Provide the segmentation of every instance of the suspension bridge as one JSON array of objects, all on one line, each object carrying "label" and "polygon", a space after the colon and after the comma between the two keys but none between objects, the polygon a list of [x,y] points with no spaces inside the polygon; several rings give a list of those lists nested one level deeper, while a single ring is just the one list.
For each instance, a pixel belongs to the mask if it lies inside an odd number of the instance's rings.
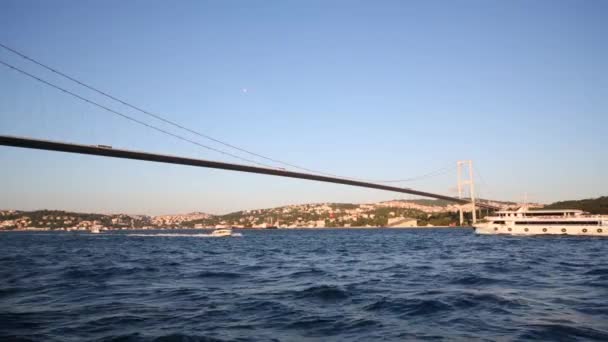
[{"label": "suspension bridge", "polygon": [[[473,221],[475,221],[475,208],[499,209],[493,204],[475,201],[472,188],[472,174],[469,183],[461,183],[459,170],[459,197],[450,196],[408,188],[388,185],[380,183],[400,182],[404,180],[380,181],[369,181],[339,176],[306,168],[262,155],[209,136],[141,108],[98,89],[5,45],[0,43],[0,47],[28,61],[76,84],[122,105],[186,132],[222,145],[230,149],[253,156],[255,158],[245,158],[233,153],[203,144],[198,141],[170,131],[111,108],[90,98],[53,83],[43,78],[7,62],[0,60],[0,64],[38,82],[62,92],[76,99],[101,109],[108,113],[130,121],[134,123],[183,141],[257,166],[208,160],[114,148],[109,145],[88,145],[57,141],[44,140],[27,137],[0,135],[0,146],[4,146],[117,158],[192,166],[300,179],[382,190],[444,200],[463,205],[473,204]],[[471,200],[462,198],[462,184],[471,184]],[[303,172],[278,168],[256,160],[263,159],[274,164],[281,164],[292,169],[297,169]]]},{"label": "suspension bridge", "polygon": [[[115,149],[108,145],[87,145],[12,136],[0,135],[0,145],[14,147],[42,150],[72,153],[117,158],[166,163],[243,172],[324,182],[396,192],[450,201],[461,204],[469,204],[469,200],[428,192],[416,190],[409,188],[398,187],[375,183],[366,182],[345,178],[334,177],[262,167],[183,157],[122,149]],[[497,209],[496,206],[484,203],[475,203],[477,207],[492,209]]]}]

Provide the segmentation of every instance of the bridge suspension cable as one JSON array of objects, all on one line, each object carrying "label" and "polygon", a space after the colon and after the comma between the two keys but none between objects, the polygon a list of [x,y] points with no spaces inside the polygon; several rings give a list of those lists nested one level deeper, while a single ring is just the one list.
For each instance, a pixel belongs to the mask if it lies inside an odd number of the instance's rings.
[{"label": "bridge suspension cable", "polygon": [[58,75],[76,83],[88,89],[130,108],[168,124],[196,135],[223,145],[251,155],[268,160],[269,161],[309,171],[313,171],[298,166],[262,155],[234,145],[189,128],[182,125],[157,114],[148,111],[110,94],[88,84],[47,65],[12,48],[0,43],[0,47],[1,47],[21,57],[46,69]]},{"label": "bridge suspension cable", "polygon": [[419,176],[403,179],[398,180],[394,180],[380,181],[380,183],[390,183],[409,182],[421,180],[435,177],[443,175],[451,172],[455,170],[455,168],[453,165],[449,165],[433,171],[424,174]]},{"label": "bridge suspension cable", "polygon": [[208,146],[199,143],[195,141],[147,123],[115,110],[81,96],[73,92],[47,81],[25,71],[12,65],[0,60],[0,64],[2,64],[9,68],[49,86],[68,94],[80,100],[100,108],[130,121],[184,141],[198,146],[207,149],[241,160],[247,162],[252,163],[269,168],[273,168],[274,167],[245,158]]},{"label": "bridge suspension cable", "polygon": [[[315,174],[344,178],[361,181],[383,183],[393,183],[410,182],[441,175],[449,171],[446,167],[419,176],[403,179],[381,180],[375,180],[341,176],[326,172],[303,167],[298,165],[273,158],[242,148],[187,127],[176,122],[137,106],[88,84],[76,78],[47,65],[8,46],[0,42],[0,47],[22,58],[90,90],[121,104],[153,118],[182,130],[239,151],[268,161]],[[193,140],[139,120],[120,112],[114,110],[54,84],[7,63],[0,61],[4,65],[36,80],[88,103],[96,106],[131,121],[176,138],[219,153],[244,161],[266,167],[273,168],[273,166],[253,160],[248,158],[244,158],[235,154],[199,143]]]}]

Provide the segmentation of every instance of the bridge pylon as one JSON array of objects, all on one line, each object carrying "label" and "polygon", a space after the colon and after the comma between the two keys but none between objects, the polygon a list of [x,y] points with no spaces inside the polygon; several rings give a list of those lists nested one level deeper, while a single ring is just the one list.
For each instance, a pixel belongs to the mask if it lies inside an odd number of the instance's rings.
[{"label": "bridge pylon", "polygon": [[[462,160],[457,162],[457,174],[458,198],[463,199],[463,187],[468,185],[471,201],[472,207],[472,223],[475,224],[476,222],[476,216],[475,193],[473,173],[473,165],[472,160]],[[463,205],[460,205],[459,212],[460,225],[464,224],[463,209]],[[462,178],[463,174],[463,167],[466,167],[468,172],[468,179]]]}]

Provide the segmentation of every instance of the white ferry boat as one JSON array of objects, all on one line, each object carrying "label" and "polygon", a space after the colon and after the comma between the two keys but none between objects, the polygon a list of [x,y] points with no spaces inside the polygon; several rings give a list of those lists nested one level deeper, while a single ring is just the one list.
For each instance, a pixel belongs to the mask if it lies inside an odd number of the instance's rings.
[{"label": "white ferry boat", "polygon": [[568,235],[591,236],[608,236],[608,216],[595,215],[591,215],[580,210],[528,210],[524,206],[516,211],[499,211],[493,216],[486,217],[487,222],[483,223],[479,223],[474,226],[476,233],[481,234],[536,235]]}]

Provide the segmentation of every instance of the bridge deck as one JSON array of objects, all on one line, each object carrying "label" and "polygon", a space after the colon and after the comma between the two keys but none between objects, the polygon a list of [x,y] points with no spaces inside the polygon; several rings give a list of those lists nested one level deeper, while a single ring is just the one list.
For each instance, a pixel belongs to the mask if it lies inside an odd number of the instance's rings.
[{"label": "bridge deck", "polygon": [[[467,200],[444,195],[410,189],[348,179],[282,170],[206,160],[143,152],[112,148],[105,145],[94,146],[28,138],[0,135],[0,145],[15,147],[72,153],[138,160],[184,165],[227,170],[260,174],[310,180],[383,190],[416,195],[426,197],[446,200],[462,204],[471,203]],[[477,203],[477,207],[496,209],[496,207],[482,203]]]}]

